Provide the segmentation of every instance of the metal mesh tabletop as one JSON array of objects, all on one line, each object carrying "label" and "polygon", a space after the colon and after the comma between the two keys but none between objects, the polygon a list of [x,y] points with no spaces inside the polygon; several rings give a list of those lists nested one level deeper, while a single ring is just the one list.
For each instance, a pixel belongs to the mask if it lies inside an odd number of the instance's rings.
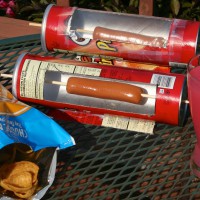
[{"label": "metal mesh tabletop", "polygon": [[[182,127],[171,126],[162,124],[157,124],[154,135],[147,135],[137,132],[126,131],[117,129],[86,125],[64,121],[57,122],[70,133],[75,139],[77,144],[72,148],[63,150],[59,152],[56,176],[54,183],[43,199],[62,199],[73,200],[94,199],[109,200],[114,199],[118,200],[125,199],[157,200],[164,199],[192,199],[200,199],[200,181],[194,177],[191,173],[189,165],[190,157],[193,150],[196,139],[191,118],[189,116],[184,126]],[[1,73],[12,73],[13,68],[17,58],[23,52],[28,52],[41,55],[46,55],[41,48],[39,35],[29,36],[0,41],[0,61]],[[12,81],[9,79],[2,79],[1,83],[10,89]],[[60,54],[48,54],[57,57],[68,57],[68,55]],[[47,108],[38,105],[37,108],[45,112]]]}]

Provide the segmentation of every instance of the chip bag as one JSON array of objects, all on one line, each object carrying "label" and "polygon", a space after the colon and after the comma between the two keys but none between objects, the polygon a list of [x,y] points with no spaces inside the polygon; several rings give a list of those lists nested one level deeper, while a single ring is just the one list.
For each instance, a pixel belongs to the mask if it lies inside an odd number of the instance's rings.
[{"label": "chip bag", "polygon": [[17,199],[28,199],[37,200],[41,199],[52,184],[55,177],[57,158],[57,150],[67,148],[75,145],[74,139],[59,125],[49,117],[38,110],[17,100],[6,88],[0,85],[0,200]]},{"label": "chip bag", "polygon": [[56,147],[62,149],[72,146],[75,144],[73,137],[68,134],[64,129],[53,120],[49,117],[38,110],[17,100],[6,88],[0,85],[0,136],[1,134],[0,141],[0,149],[5,146],[12,143],[16,142],[26,144],[31,147],[35,151],[47,147]]}]

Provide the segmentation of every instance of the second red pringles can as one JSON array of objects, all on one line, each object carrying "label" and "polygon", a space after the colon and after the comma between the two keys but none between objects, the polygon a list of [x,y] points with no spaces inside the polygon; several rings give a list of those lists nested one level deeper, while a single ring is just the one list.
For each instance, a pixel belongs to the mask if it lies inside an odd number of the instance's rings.
[{"label": "second red pringles can", "polygon": [[190,59],[199,52],[199,22],[179,19],[171,19],[136,15],[101,11],[70,7],[61,7],[53,5],[49,5],[46,10],[43,18],[41,39],[43,50],[48,51],[75,52],[80,55],[101,56],[114,59],[120,59],[137,61],[149,63],[156,63],[164,65],[168,65],[174,67],[185,67]]},{"label": "second red pringles can", "polygon": [[23,101],[31,102],[56,108],[90,112],[98,115],[108,114],[127,117],[145,119],[168,124],[177,125],[182,125],[186,115],[187,104],[183,101],[187,99],[186,84],[186,75],[170,73],[162,73],[150,71],[138,70],[117,67],[113,68],[109,66],[71,60],[65,60],[52,57],[44,57],[27,54],[22,54],[17,60],[13,76],[13,83],[12,87],[13,93],[17,98]]}]

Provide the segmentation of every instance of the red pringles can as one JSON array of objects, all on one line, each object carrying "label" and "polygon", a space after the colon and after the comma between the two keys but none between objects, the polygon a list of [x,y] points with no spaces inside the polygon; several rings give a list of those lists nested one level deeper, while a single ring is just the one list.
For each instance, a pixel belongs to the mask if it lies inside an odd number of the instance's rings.
[{"label": "red pringles can", "polygon": [[[101,65],[97,64],[57,58],[51,57],[44,57],[27,54],[23,54],[18,58],[13,75],[13,80],[12,89],[14,96],[23,101],[36,103],[54,108],[91,113],[94,115],[104,115],[108,114],[118,116],[143,119],[175,125],[182,125],[186,116],[187,104],[183,101],[187,99],[185,75],[170,73],[160,73],[151,71],[139,70],[117,67],[113,68],[107,65]],[[71,93],[68,89],[68,85],[72,78],[80,79],[90,81],[88,85],[83,82],[70,85],[80,90],[85,89],[94,90],[92,94],[80,93]],[[125,92],[128,85],[126,97],[129,96],[129,92],[135,92],[135,87],[142,89],[141,99],[131,102],[127,99],[123,100],[120,95]],[[98,89],[98,94],[94,92]]]},{"label": "red pringles can", "polygon": [[90,55],[98,57],[100,55],[110,59],[120,59],[138,61],[148,63],[156,63],[176,67],[186,67],[188,62],[199,50],[199,22],[179,19],[171,19],[163,18],[120,13],[109,12],[69,7],[61,7],[53,5],[49,5],[46,10],[43,18],[41,40],[42,46],[45,51],[75,52],[79,55]]}]

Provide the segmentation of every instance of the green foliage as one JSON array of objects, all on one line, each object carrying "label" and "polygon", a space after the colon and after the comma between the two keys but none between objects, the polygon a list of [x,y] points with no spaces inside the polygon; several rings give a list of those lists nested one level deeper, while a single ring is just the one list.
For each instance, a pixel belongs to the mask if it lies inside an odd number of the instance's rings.
[{"label": "green foliage", "polygon": [[180,4],[179,0],[171,0],[170,5],[170,6],[173,16],[177,16],[180,10]]},{"label": "green foliage", "polygon": [[31,21],[37,22],[41,22],[42,20],[45,8],[50,4],[53,3],[55,4],[55,0],[33,0],[29,1],[25,0],[16,0],[16,9],[15,7],[16,18],[19,18]]},{"label": "green foliage", "polygon": [[190,20],[194,19],[198,21],[200,21],[200,2],[199,0],[193,1],[189,1],[191,2],[184,0],[183,0],[182,5],[182,9],[180,10],[180,14],[177,16],[180,18],[186,19],[190,19]]},{"label": "green foliage", "polygon": [[76,1],[76,0],[72,2],[74,7],[75,6],[85,8],[95,9],[98,10],[102,10],[118,12],[129,13],[138,13],[138,8],[139,0],[128,0],[130,1],[124,0],[98,0],[94,1],[88,0],[84,0]]},{"label": "green foliage", "polygon": [[[176,18],[192,20],[200,20],[200,0],[154,0],[154,14],[155,16],[171,18]],[[79,1],[73,0],[73,6],[81,7],[86,8],[102,10],[129,13],[138,14],[139,6],[139,0],[98,0],[94,1],[88,0],[81,0]]]},{"label": "green foliage", "polygon": [[192,20],[200,20],[200,0],[155,0],[155,10],[154,8],[155,14],[156,16],[172,18],[176,18]]},{"label": "green foliage", "polygon": [[124,1],[120,0],[116,0],[106,1],[103,0],[101,1],[103,9],[109,11],[119,12],[128,13],[138,13],[138,2],[140,1],[136,0]]},{"label": "green foliage", "polygon": [[[155,16],[171,18],[176,18],[192,20],[196,20],[200,21],[200,0],[154,0],[154,14]],[[74,6],[84,8],[100,10],[112,11],[116,12],[129,13],[138,14],[139,6],[139,0],[97,0],[93,1],[89,0],[71,0],[71,6]],[[15,0],[16,5],[14,9],[15,17],[31,21],[40,22],[42,21],[44,11],[48,5],[52,3],[56,4],[56,0],[29,0],[31,1],[23,0]],[[0,10],[0,15],[5,15],[5,11]]]}]

